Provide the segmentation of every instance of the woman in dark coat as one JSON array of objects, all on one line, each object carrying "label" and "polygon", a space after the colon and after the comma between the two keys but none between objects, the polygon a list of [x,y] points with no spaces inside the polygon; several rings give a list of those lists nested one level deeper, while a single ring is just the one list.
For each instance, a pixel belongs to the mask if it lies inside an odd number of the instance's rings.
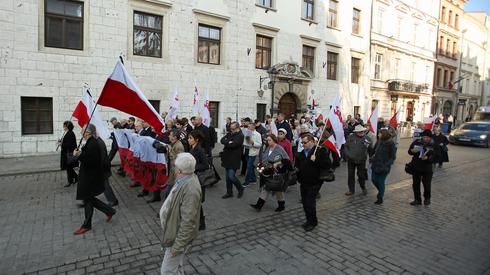
[{"label": "woman in dark coat", "polygon": [[83,225],[73,234],[80,235],[90,230],[92,225],[92,218],[94,210],[94,207],[104,213],[107,217],[107,222],[111,221],[112,217],[116,212],[115,210],[103,202],[96,198],[96,196],[104,192],[105,174],[104,167],[101,156],[102,156],[96,137],[96,129],[94,125],[88,124],[85,131],[82,128],[83,137],[86,141],[86,142],[82,149],[74,151],[74,156],[77,157],[80,162],[79,182],[77,186],[76,200],[83,200],[85,209],[85,219]]},{"label": "woman in dark coat", "polygon": [[225,169],[226,173],[226,181],[227,193],[221,197],[225,199],[233,197],[233,185],[237,188],[238,192],[237,198],[241,198],[243,196],[243,192],[244,188],[236,176],[236,170],[240,168],[241,164],[241,160],[243,149],[244,135],[243,135],[239,125],[237,122],[232,122],[230,126],[230,132],[225,135],[221,140],[221,144],[223,144],[224,148],[221,157],[222,165]]},{"label": "woman in dark coat", "polygon": [[449,161],[448,156],[448,149],[447,145],[449,144],[447,137],[442,134],[439,128],[435,128],[433,138],[434,144],[438,149],[438,154],[435,155],[434,163],[438,163],[438,167],[441,168],[443,164],[443,162],[447,162]]},{"label": "woman in dark coat", "polygon": [[[204,150],[201,145],[201,142],[204,138],[203,134],[198,130],[194,130],[188,134],[189,152],[195,159],[196,161],[195,173],[201,172],[207,169],[211,169],[206,155]],[[201,209],[199,230],[203,230],[206,228],[205,221],[205,217],[203,212],[202,203],[201,205]],[[202,198],[201,202],[203,203],[205,200],[205,187],[201,185],[202,193]]]},{"label": "woman in dark coat", "polygon": [[76,136],[73,131],[74,126],[71,121],[65,121],[63,124],[63,128],[65,133],[61,140],[59,143],[61,147],[61,161],[60,166],[61,170],[66,170],[68,183],[63,187],[69,187],[69,186],[78,182],[78,176],[74,170],[74,166],[75,167],[79,166],[77,161],[68,161],[71,160],[71,155],[77,146]]},{"label": "woman in dark coat", "polygon": [[424,189],[424,205],[429,205],[431,196],[431,182],[433,174],[433,168],[432,164],[434,159],[435,152],[434,147],[434,143],[432,139],[432,132],[429,130],[424,130],[421,135],[421,138],[414,141],[409,147],[408,154],[413,156],[411,161],[414,171],[412,175],[413,183],[414,200],[409,204],[414,205],[421,205],[422,203],[420,191],[420,185],[422,181]]},{"label": "woman in dark coat", "polygon": [[384,195],[385,187],[385,181],[396,158],[396,147],[394,143],[391,138],[388,129],[384,128],[379,130],[378,139],[374,148],[369,150],[370,151],[371,159],[370,160],[372,172],[371,179],[373,183],[378,191],[377,199],[375,204],[382,204]]}]

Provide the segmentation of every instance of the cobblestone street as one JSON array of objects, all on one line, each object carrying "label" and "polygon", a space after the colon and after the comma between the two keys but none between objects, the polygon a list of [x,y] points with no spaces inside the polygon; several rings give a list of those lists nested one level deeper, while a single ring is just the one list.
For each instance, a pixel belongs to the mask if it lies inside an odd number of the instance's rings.
[{"label": "cobblestone street", "polygon": [[[280,214],[275,213],[276,202],[271,198],[259,214],[247,205],[257,199],[257,186],[248,187],[242,199],[220,199],[225,189],[223,181],[207,190],[204,208],[208,227],[195,242],[186,264],[186,274],[490,274],[490,189],[489,183],[490,149],[450,146],[450,163],[434,174],[432,193],[432,205],[414,207],[407,204],[412,198],[411,181],[402,169],[408,158],[406,151],[408,140],[404,140],[399,149],[396,164],[389,177],[385,202],[382,206],[374,206],[375,190],[370,183],[368,196],[356,195],[349,199],[342,194],[346,191],[346,164],[339,167],[336,173],[337,180],[322,187],[322,196],[318,203],[319,227],[306,234],[300,225],[304,222],[304,215],[299,200],[298,186],[293,186],[287,194],[286,210]],[[129,188],[130,179],[113,176],[112,183],[120,202],[113,223],[106,223],[99,211],[94,215],[93,230],[82,236],[74,236],[73,232],[83,222],[83,209],[76,208],[75,187],[63,188],[65,174],[61,172],[41,173],[0,177],[1,192],[0,199],[0,274],[158,274],[162,258],[159,242],[161,232],[156,214],[161,204],[148,204],[142,199],[136,197],[137,190]]]}]

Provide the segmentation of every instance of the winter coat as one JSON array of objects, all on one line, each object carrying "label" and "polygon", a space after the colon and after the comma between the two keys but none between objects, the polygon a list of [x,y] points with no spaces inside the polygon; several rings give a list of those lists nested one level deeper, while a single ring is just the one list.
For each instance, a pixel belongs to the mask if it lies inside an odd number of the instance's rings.
[{"label": "winter coat", "polygon": [[391,166],[394,162],[396,158],[396,147],[394,142],[390,139],[386,141],[378,140],[374,149],[370,149],[371,157],[371,165],[372,171],[378,174],[389,174]]},{"label": "winter coat", "polygon": [[360,137],[354,133],[349,135],[345,144],[344,143],[345,154],[348,161],[357,163],[361,163],[365,162],[368,156],[368,148],[373,146],[372,140],[366,135]]},{"label": "winter coat", "polygon": [[[167,158],[168,169],[169,172],[167,180],[167,185],[172,186],[174,185],[175,181],[175,158],[176,160],[178,154],[184,152],[184,147],[182,143],[178,140],[176,142],[172,144],[171,143],[169,148],[165,145],[155,142],[153,143],[153,147],[155,147],[157,151],[157,153],[165,153]],[[157,140],[159,140],[158,137]]]},{"label": "winter coat", "polygon": [[68,159],[68,155],[70,155],[70,157],[77,146],[77,143],[75,135],[73,131],[72,130],[68,130],[64,136],[61,143],[61,155],[60,166],[61,170],[65,170],[68,168],[78,167],[78,162],[74,161],[69,161]]},{"label": "winter coat", "polygon": [[195,172],[198,172],[203,171],[209,168],[209,164],[208,159],[203,149],[200,144],[195,145],[197,146],[193,147],[190,148],[189,153],[195,158],[196,162]]},{"label": "winter coat", "polygon": [[448,153],[448,149],[447,145],[449,144],[447,137],[442,134],[438,134],[440,135],[433,135],[433,139],[435,147],[437,147],[438,150],[435,155],[434,162],[436,163],[445,162],[449,162]]},{"label": "winter coat", "polygon": [[90,137],[86,142],[81,151],[81,153],[78,159],[80,162],[79,181],[77,185],[77,189],[76,200],[83,200],[91,198],[96,196],[104,192],[104,185],[105,179],[104,172],[102,167],[101,154],[97,140],[95,137]]},{"label": "winter coat", "polygon": [[243,149],[243,145],[244,137],[241,131],[227,134],[219,141],[224,145],[223,151],[221,155],[222,167],[229,169],[239,169],[241,166],[241,160]]},{"label": "winter coat", "polygon": [[[408,150],[408,154],[412,156],[412,161],[414,168],[416,174],[433,174],[433,169],[432,164],[434,160],[435,152],[434,148],[434,144],[432,140],[428,143],[423,143],[422,140],[415,140],[410,146]],[[422,147],[424,152],[428,158],[425,160],[420,159],[420,152],[415,153],[411,151],[416,145]]]},{"label": "winter coat", "polygon": [[319,179],[321,169],[322,170],[331,169],[331,164],[330,160],[327,155],[327,151],[323,148],[320,147],[316,152],[316,158],[315,162],[311,161],[311,156],[313,155],[316,146],[313,146],[308,153],[307,157],[304,150],[296,154],[295,159],[295,166],[298,170],[297,177],[300,184],[311,185],[315,185],[323,183]]},{"label": "winter coat", "polygon": [[293,161],[293,156],[292,145],[291,141],[287,139],[283,139],[282,141],[278,141],[278,143],[277,144],[281,146],[285,150],[288,155],[290,160]]}]

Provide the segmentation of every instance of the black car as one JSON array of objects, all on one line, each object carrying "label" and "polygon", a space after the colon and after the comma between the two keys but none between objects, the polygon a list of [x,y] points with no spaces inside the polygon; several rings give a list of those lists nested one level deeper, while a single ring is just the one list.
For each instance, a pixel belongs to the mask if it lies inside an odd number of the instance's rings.
[{"label": "black car", "polygon": [[467,144],[474,145],[483,146],[487,148],[490,146],[490,121],[471,121],[473,122],[468,122],[461,125],[450,133],[449,138],[449,142],[452,144]]}]

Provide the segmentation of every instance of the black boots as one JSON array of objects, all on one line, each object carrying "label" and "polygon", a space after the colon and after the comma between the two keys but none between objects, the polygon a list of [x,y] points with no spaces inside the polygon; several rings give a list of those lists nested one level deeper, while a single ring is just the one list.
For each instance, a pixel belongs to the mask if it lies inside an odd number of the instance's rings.
[{"label": "black boots", "polygon": [[263,206],[265,202],[266,201],[260,198],[258,198],[258,200],[256,204],[250,204],[251,207],[257,210],[257,212],[259,212]]},{"label": "black boots", "polygon": [[148,202],[146,203],[149,203],[157,202],[161,201],[160,190],[156,190],[158,191],[153,191],[153,195],[151,199],[146,201]]},{"label": "black boots", "polygon": [[280,212],[284,210],[285,210],[285,201],[278,201],[278,206],[275,210],[275,212]]}]

